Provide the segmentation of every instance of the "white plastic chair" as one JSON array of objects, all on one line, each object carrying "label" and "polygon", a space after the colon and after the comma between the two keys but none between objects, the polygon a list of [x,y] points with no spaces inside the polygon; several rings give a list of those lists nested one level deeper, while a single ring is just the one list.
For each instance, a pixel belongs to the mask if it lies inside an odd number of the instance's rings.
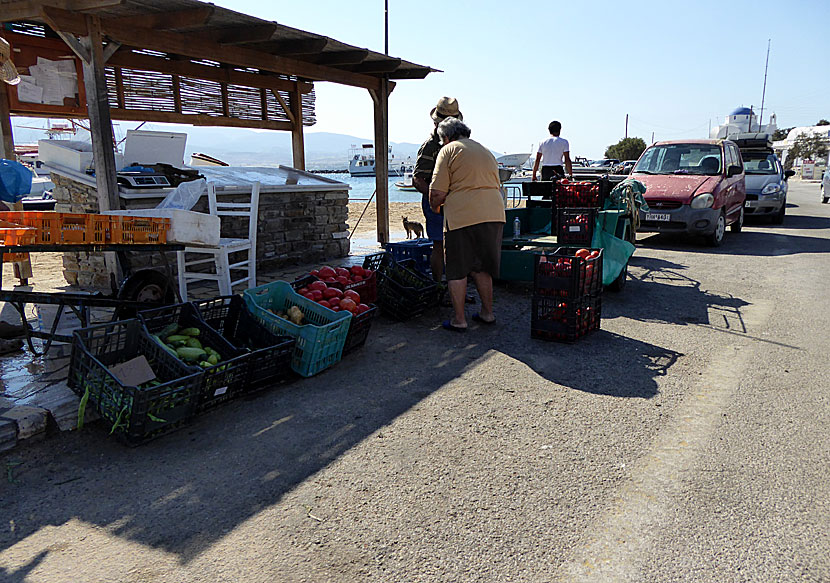
[{"label": "white plastic chair", "polygon": [[[188,247],[177,253],[179,291],[183,302],[187,300],[187,284],[196,281],[217,281],[219,289],[219,294],[223,296],[233,294],[233,287],[246,282],[249,289],[256,286],[256,242],[259,199],[261,184],[255,181],[252,186],[250,202],[217,202],[215,183],[208,183],[209,214],[221,217],[226,216],[249,217],[249,231],[247,239],[229,238],[220,238],[219,247]],[[189,270],[194,266],[203,265],[214,262],[216,268],[214,273]],[[246,259],[231,264],[230,255],[246,253]],[[246,274],[243,278],[234,280],[231,273],[244,270]],[[210,256],[187,261],[187,255]]]}]

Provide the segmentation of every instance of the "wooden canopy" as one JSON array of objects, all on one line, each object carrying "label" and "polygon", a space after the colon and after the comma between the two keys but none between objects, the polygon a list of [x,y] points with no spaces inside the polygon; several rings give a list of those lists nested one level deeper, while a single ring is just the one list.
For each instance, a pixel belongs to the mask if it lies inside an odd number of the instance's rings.
[{"label": "wooden canopy", "polygon": [[75,99],[40,104],[20,99],[14,86],[0,92],[0,127],[4,140],[4,156],[11,157],[12,146],[9,114],[60,118],[89,117],[97,168],[107,172],[97,172],[100,199],[117,206],[111,119],[291,130],[295,167],[304,169],[303,127],[315,124],[313,81],[325,81],[368,89],[375,105],[375,138],[379,241],[388,241],[388,96],[396,79],[421,79],[436,70],[329,38],[195,0],[0,0],[0,21],[5,22],[3,34],[12,45],[15,64],[23,70],[38,63],[38,57],[49,59],[72,57],[76,60],[78,91]]}]

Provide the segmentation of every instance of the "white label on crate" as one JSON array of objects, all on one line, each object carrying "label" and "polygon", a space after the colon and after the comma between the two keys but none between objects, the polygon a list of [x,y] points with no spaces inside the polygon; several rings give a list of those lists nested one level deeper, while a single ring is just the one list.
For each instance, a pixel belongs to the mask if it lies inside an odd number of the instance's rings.
[{"label": "white label on crate", "polygon": [[578,232],[580,231],[580,227],[578,226],[569,226],[569,231],[572,232]]},{"label": "white label on crate", "polygon": [[225,386],[215,390],[214,395],[214,397],[219,396],[227,392],[227,386]]}]

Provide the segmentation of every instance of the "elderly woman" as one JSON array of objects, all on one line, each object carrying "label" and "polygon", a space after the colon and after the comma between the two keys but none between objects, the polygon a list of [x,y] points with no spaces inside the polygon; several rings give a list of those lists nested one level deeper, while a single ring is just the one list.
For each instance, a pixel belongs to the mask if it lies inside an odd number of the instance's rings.
[{"label": "elderly woman", "polygon": [[466,331],[465,302],[468,275],[472,275],[481,300],[481,309],[472,319],[486,325],[495,323],[493,308],[493,280],[499,273],[503,229],[505,214],[498,173],[498,165],[490,150],[470,139],[471,131],[462,121],[449,117],[438,125],[437,131],[443,145],[437,157],[429,192],[430,206],[437,213],[442,206],[444,213],[444,230],[445,270],[454,312],[453,317],[442,324],[445,329],[460,332]]}]

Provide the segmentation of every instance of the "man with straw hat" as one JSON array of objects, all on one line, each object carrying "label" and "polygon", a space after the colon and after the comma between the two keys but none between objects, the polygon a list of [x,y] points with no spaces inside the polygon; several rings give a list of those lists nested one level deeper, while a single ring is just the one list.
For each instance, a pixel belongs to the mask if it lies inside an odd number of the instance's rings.
[{"label": "man with straw hat", "polygon": [[460,112],[457,99],[449,97],[441,97],[435,107],[431,110],[430,115],[435,126],[430,136],[422,145],[419,150],[413,175],[413,184],[422,195],[422,209],[425,217],[427,237],[433,242],[433,248],[430,263],[433,277],[437,282],[442,280],[444,269],[443,227],[443,217],[439,214],[432,211],[429,204],[429,187],[438,153],[442,146],[442,142],[437,133],[437,127],[442,120],[452,117],[463,121],[463,116]]}]

